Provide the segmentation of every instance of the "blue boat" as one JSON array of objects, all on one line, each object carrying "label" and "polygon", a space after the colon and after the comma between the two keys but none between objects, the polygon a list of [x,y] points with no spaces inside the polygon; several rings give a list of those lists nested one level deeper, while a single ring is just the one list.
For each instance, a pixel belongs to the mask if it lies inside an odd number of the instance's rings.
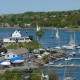
[{"label": "blue boat", "polygon": [[12,63],[23,63],[24,61],[25,60],[21,57],[17,56],[18,57],[11,58],[10,61]]}]

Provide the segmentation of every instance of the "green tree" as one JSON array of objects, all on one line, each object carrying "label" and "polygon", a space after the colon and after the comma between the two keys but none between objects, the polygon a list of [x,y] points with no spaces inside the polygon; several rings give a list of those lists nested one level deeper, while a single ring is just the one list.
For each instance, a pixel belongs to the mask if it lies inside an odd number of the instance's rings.
[{"label": "green tree", "polygon": [[49,80],[59,80],[59,79],[55,71],[51,71],[49,74]]},{"label": "green tree", "polygon": [[0,50],[0,52],[5,52],[6,54],[7,50],[5,47],[1,47],[3,48]]},{"label": "green tree", "polygon": [[43,36],[44,35],[44,31],[41,29],[37,31],[36,32],[37,37],[38,39],[39,47],[40,49],[40,40]]},{"label": "green tree", "polygon": [[23,80],[23,74],[24,76],[23,71],[18,70],[14,70],[10,71],[8,69],[5,73],[1,74],[0,75],[0,80]]},{"label": "green tree", "polygon": [[29,35],[30,40],[33,40],[33,36],[31,35]]},{"label": "green tree", "polygon": [[30,80],[41,80],[41,76],[39,74],[35,73],[34,72],[31,76]]}]

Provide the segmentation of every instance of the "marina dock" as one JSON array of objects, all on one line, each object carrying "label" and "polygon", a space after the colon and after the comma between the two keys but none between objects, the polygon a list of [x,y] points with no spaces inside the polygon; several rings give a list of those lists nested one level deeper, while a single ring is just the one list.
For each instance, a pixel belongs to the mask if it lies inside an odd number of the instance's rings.
[{"label": "marina dock", "polygon": [[75,67],[79,67],[80,69],[80,65],[71,64],[69,65],[64,65],[59,64],[55,65],[43,65],[46,66],[58,67],[73,67],[71,68]]}]

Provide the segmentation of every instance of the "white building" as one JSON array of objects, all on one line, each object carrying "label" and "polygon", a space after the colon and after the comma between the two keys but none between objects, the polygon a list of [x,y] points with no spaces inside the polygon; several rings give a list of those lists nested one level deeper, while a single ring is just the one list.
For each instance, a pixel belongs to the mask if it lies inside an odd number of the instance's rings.
[{"label": "white building", "polygon": [[6,53],[5,55],[5,59],[10,59],[14,57],[17,57],[17,55],[10,51],[11,52]]},{"label": "white building", "polygon": [[20,31],[15,30],[15,32],[10,36],[12,37],[4,38],[3,41],[5,43],[10,42],[14,43],[12,42],[30,42],[31,41],[29,37],[22,37],[21,33],[20,32]]},{"label": "white building", "polygon": [[27,57],[28,55],[28,50],[24,48],[18,48],[20,49],[12,50],[8,50],[8,52],[4,55],[5,59],[9,59],[19,56],[23,58],[23,59]]}]

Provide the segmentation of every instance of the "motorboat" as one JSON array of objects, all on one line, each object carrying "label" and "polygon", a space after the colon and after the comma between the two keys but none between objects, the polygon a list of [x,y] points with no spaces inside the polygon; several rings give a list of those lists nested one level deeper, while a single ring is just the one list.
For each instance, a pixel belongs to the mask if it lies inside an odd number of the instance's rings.
[{"label": "motorboat", "polygon": [[5,66],[10,66],[11,65],[10,61],[6,61],[6,60],[2,62],[1,61],[0,65]]},{"label": "motorboat", "polygon": [[69,59],[69,61],[73,59],[69,57],[64,59],[66,60],[64,61],[68,61]]},{"label": "motorboat", "polygon": [[25,61],[23,60],[14,60],[16,61],[12,61],[12,63],[23,63]]},{"label": "motorboat", "polygon": [[74,45],[64,45],[63,47],[62,45],[62,49],[66,49],[71,50],[75,48]]},{"label": "motorboat", "polygon": [[42,57],[39,53],[38,55],[38,58],[41,59],[42,59]]},{"label": "motorboat", "polygon": [[18,57],[11,58],[10,61],[12,63],[23,63],[24,61],[24,59],[18,56]]},{"label": "motorboat", "polygon": [[60,46],[56,46],[55,49],[61,49],[61,47]]},{"label": "motorboat", "polygon": [[64,80],[75,80],[71,77],[65,77]]}]

